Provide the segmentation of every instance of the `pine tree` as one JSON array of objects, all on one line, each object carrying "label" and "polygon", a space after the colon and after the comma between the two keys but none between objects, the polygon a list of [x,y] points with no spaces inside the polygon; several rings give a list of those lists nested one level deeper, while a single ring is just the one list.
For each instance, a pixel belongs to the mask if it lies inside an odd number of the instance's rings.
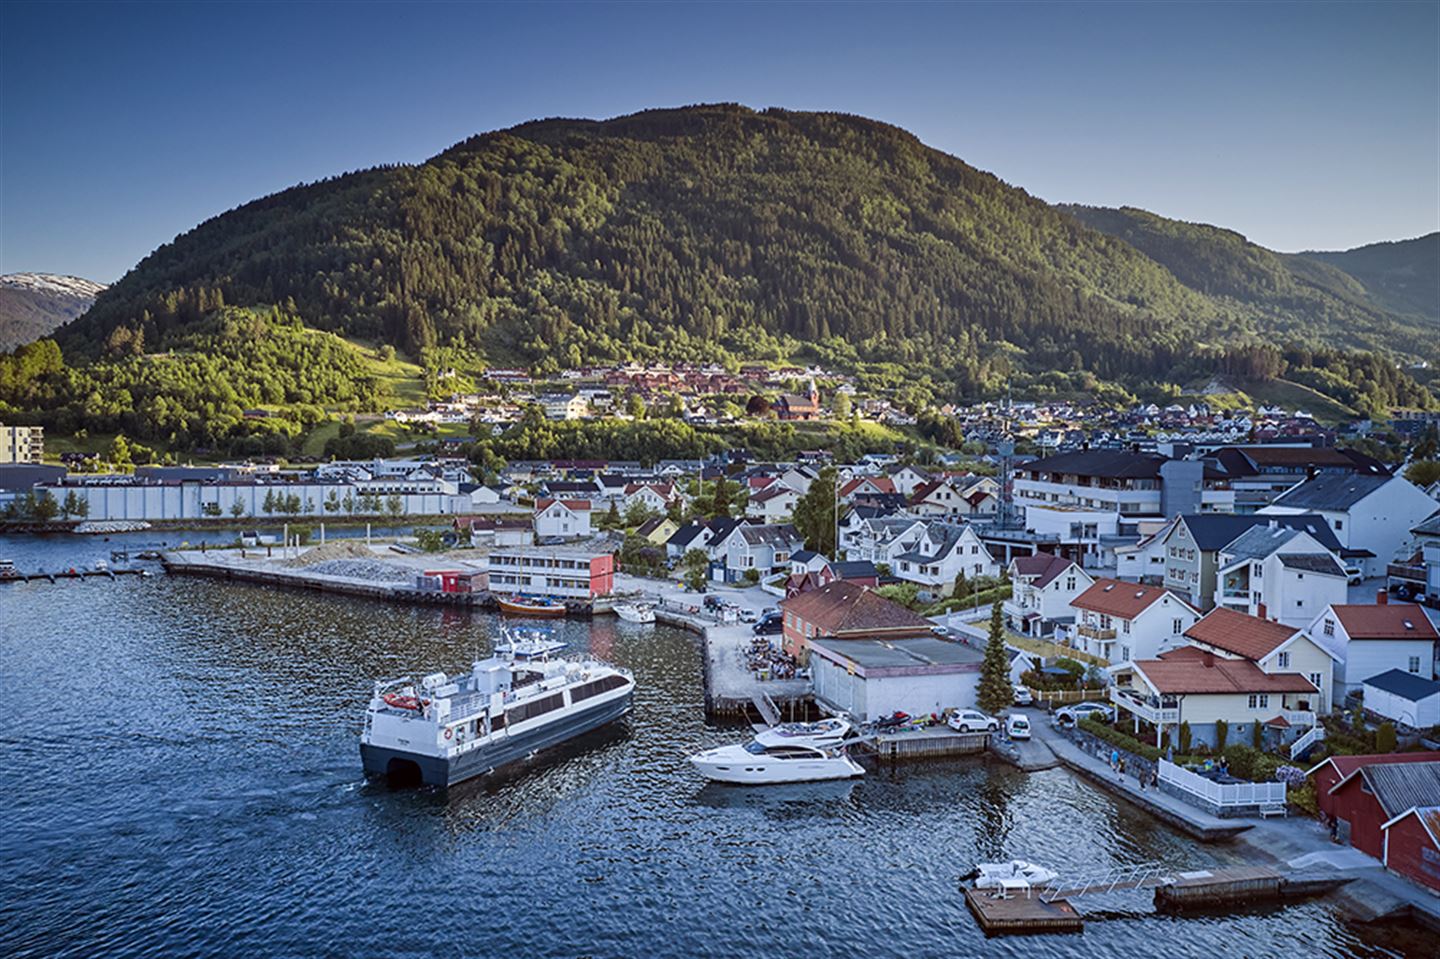
[{"label": "pine tree", "polygon": [[1004,635],[1001,604],[997,602],[992,605],[988,643],[985,652],[978,689],[978,706],[984,713],[995,714],[1012,704],[1013,694],[1009,680],[1009,666]]}]

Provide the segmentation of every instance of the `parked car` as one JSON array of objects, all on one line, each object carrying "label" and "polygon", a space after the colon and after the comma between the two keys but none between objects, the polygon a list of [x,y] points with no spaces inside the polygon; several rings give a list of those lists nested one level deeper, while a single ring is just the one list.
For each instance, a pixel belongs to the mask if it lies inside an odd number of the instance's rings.
[{"label": "parked car", "polygon": [[961,732],[993,732],[999,729],[999,721],[995,718],[975,710],[962,709],[954,712],[947,721],[951,729]]},{"label": "parked car", "polygon": [[753,609],[742,609],[740,612],[740,618],[742,622],[749,623],[754,623],[758,622],[759,616]]},{"label": "parked car", "polygon": [[938,636],[945,637],[950,635],[951,631],[947,625],[937,624],[931,627],[932,633]]},{"label": "parked car", "polygon": [[1031,727],[1027,717],[1015,713],[1007,718],[1007,735],[1013,740],[1023,739],[1027,740],[1031,738]]},{"label": "parked car", "polygon": [[1363,578],[1362,572],[1359,566],[1352,564],[1346,564],[1345,571],[1348,585],[1354,586],[1360,584]]},{"label": "parked car", "polygon": [[1113,708],[1104,703],[1092,702],[1083,702],[1060,708],[1055,714],[1055,721],[1060,725],[1074,725],[1082,718],[1094,718],[1108,722],[1113,720],[1114,714]]},{"label": "parked car", "polygon": [[1033,704],[1033,697],[1028,687],[1018,684],[1013,687],[1013,704],[1019,706],[1028,706]]},{"label": "parked car", "polygon": [[783,632],[783,620],[781,614],[777,612],[764,615],[751,629],[757,635],[775,635]]}]

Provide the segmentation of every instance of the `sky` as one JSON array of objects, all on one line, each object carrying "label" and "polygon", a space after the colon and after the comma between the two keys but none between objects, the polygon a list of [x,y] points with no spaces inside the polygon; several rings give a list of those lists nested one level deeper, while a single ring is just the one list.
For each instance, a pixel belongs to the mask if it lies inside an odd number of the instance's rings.
[{"label": "sky", "polygon": [[722,101],[859,114],[905,127],[923,141],[1049,201],[1142,207],[1166,216],[1227,226],[1274,250],[1339,249],[1440,229],[1440,3],[1003,4],[643,3],[22,3],[0,4],[0,273],[41,270],[112,282],[152,250],[213,215],[288,186],[379,164],[422,161],[470,135],[548,116],[607,118],[653,107]]}]

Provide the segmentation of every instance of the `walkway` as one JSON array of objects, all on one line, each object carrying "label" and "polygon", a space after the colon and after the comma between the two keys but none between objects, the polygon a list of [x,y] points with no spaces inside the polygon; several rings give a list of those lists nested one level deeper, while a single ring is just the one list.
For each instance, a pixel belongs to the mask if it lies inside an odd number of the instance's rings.
[{"label": "walkway", "polygon": [[1089,753],[1062,735],[1043,714],[1032,714],[1032,734],[1045,744],[1062,763],[1076,772],[1200,840],[1208,842],[1227,840],[1252,827],[1254,820],[1222,819],[1170,795],[1151,788],[1140,789],[1139,781],[1132,775],[1119,776],[1110,768],[1108,760]]}]

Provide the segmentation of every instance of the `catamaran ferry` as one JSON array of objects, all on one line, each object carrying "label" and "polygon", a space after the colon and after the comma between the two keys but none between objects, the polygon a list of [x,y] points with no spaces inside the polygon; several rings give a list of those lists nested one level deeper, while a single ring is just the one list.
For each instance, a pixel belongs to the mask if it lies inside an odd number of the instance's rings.
[{"label": "catamaran ferry", "polygon": [[575,660],[551,657],[565,644],[543,639],[505,636],[505,654],[474,662],[469,672],[453,676],[435,672],[416,683],[407,678],[376,682],[366,715],[359,749],[366,774],[447,786],[490,773],[542,749],[554,746],[614,721],[629,711],[635,683],[631,672],[593,659]]}]

